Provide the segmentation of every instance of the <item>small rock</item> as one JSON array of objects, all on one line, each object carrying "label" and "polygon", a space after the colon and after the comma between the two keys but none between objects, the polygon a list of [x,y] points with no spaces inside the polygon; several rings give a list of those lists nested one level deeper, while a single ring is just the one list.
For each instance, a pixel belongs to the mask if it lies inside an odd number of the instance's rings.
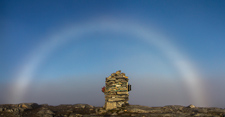
[{"label": "small rock", "polygon": [[77,104],[73,105],[75,108],[95,108],[91,105],[85,104]]},{"label": "small rock", "polygon": [[174,115],[172,114],[165,114],[161,117],[174,117]]},{"label": "small rock", "polygon": [[198,112],[203,113],[207,113],[208,112],[207,109],[204,108],[200,108],[199,107]]},{"label": "small rock", "polygon": [[50,110],[46,110],[46,112],[44,113],[49,114],[53,114],[55,113]]},{"label": "small rock", "polygon": [[115,76],[116,74],[117,73],[112,73],[111,76]]},{"label": "small rock", "polygon": [[53,117],[53,116],[55,113],[50,110],[43,108],[45,109],[40,110],[37,114],[44,117]]},{"label": "small rock", "polygon": [[13,109],[15,112],[19,112],[19,108],[15,108]]},{"label": "small rock", "polygon": [[121,70],[116,71],[116,74],[119,75],[121,74]]},{"label": "small rock", "polygon": [[95,112],[98,113],[99,109],[95,109]]},{"label": "small rock", "polygon": [[[209,115],[202,113],[198,113],[191,116],[198,117],[208,117]],[[215,117],[217,116],[212,116]]]},{"label": "small rock", "polygon": [[20,113],[21,112],[24,112],[24,109],[23,108],[19,108]]},{"label": "small rock", "polygon": [[107,112],[107,111],[101,108],[100,109],[96,109],[96,114],[102,114]]},{"label": "small rock", "polygon": [[67,111],[68,113],[72,113],[73,111],[73,109],[68,109]]},{"label": "small rock", "polygon": [[43,115],[41,116],[43,117],[55,117],[53,115],[45,114]]},{"label": "small rock", "polygon": [[110,115],[119,115],[115,112]]},{"label": "small rock", "polygon": [[7,109],[6,112],[13,112],[13,109]]},{"label": "small rock", "polygon": [[71,113],[69,117],[83,117],[83,115],[75,113],[72,113],[72,115]]},{"label": "small rock", "polygon": [[46,107],[50,105],[47,104],[41,104],[42,107]]},{"label": "small rock", "polygon": [[149,113],[149,111],[148,110],[144,110],[136,108],[132,108],[134,109],[130,109],[127,111],[134,113]]},{"label": "small rock", "polygon": [[118,112],[118,114],[121,114],[125,112],[121,110],[121,111]]},{"label": "small rock", "polygon": [[188,106],[188,108],[195,108],[195,106],[191,104],[191,105]]}]

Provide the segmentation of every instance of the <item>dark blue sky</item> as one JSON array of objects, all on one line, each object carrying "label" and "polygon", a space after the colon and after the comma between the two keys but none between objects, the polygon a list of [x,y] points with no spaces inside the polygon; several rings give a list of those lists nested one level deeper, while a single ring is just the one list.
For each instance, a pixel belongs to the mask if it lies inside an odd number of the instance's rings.
[{"label": "dark blue sky", "polygon": [[[220,95],[218,101],[212,101],[211,106],[225,107],[225,103],[220,103],[220,101],[224,101],[225,95],[215,93],[219,90],[225,90],[225,86],[222,86],[225,81],[225,39],[225,2],[222,0],[169,0],[140,0],[142,1],[126,0],[101,1],[99,0],[69,0],[65,1],[57,0],[50,0],[46,1],[42,0],[24,0],[20,1],[16,0],[0,0],[1,9],[0,26],[1,24],[0,56],[0,61],[1,65],[0,70],[0,88],[8,90],[12,84],[16,81],[15,75],[18,74],[19,69],[24,66],[29,59],[29,55],[35,55],[37,48],[48,40],[48,36],[58,34],[70,26],[74,27],[81,25],[103,20],[107,22],[118,21],[131,22],[155,31],[160,35],[167,37],[167,41],[174,45],[180,53],[186,55],[202,76],[208,90],[209,100],[216,100],[214,95]],[[87,78],[94,76],[90,81],[93,82],[102,81],[92,86],[97,88],[104,85],[104,78],[116,71],[120,69],[132,77],[137,80],[134,76],[139,77],[151,77],[148,81],[151,82],[152,77],[162,77],[168,81],[180,76],[176,74],[177,70],[166,56],[157,47],[151,46],[133,35],[115,32],[106,30],[102,32],[93,32],[82,35],[79,39],[70,41],[51,52],[49,56],[43,60],[43,61],[35,71],[30,88],[26,95],[32,95],[34,90],[44,95],[42,89],[37,88],[39,84],[43,83],[53,87],[65,77],[79,77],[72,80],[68,79],[64,81],[72,82],[75,80],[85,83],[81,77]],[[153,106],[171,104],[185,104],[189,103],[182,100],[180,102],[168,103],[172,101],[162,98],[163,101],[157,103],[149,102],[148,106]],[[39,103],[48,103],[49,97],[36,98],[29,96],[23,101],[35,101]],[[49,102],[51,104],[70,103],[79,103],[79,101],[66,101],[66,97],[60,100]],[[5,92],[6,97],[0,97],[0,103],[11,103],[4,98],[11,95]],[[69,86],[64,89],[74,91],[68,87],[73,86],[65,82],[60,85]],[[137,103],[144,104],[146,103],[140,102],[133,98],[130,103]],[[86,102],[95,105],[101,105],[102,103],[99,99],[98,104],[91,101]],[[156,90],[161,92],[163,97],[166,95],[163,90]],[[97,98],[105,96],[100,94],[95,97]],[[146,85],[147,88],[153,88],[157,87],[150,86]],[[177,84],[173,82],[167,87]],[[50,82],[50,80],[54,80],[55,84]],[[147,97],[154,93],[150,92]],[[137,82],[134,79],[133,83]],[[181,81],[177,80],[178,84]],[[152,80],[157,82],[158,80]],[[185,94],[180,95],[185,96]]]}]

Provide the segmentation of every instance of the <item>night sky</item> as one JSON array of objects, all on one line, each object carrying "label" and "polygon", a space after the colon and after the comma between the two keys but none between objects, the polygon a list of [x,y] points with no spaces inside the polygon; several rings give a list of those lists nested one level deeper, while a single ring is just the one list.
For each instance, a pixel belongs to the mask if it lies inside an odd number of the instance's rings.
[{"label": "night sky", "polygon": [[225,16],[225,1],[221,0],[110,0],[44,0],[0,0],[0,104],[13,103],[33,102],[41,104],[46,103],[51,105],[84,103],[96,106],[104,106],[104,95],[100,90],[105,84],[105,80],[110,74],[119,70],[125,73],[130,78],[129,82],[132,86],[132,90],[129,97],[129,103],[133,104],[149,106],[182,105],[186,106],[192,104],[199,106],[220,107],[225,109]]}]

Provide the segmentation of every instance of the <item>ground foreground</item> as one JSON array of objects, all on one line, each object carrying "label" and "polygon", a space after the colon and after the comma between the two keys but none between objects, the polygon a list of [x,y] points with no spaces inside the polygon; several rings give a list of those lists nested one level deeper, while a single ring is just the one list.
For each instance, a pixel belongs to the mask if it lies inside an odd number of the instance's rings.
[{"label": "ground foreground", "polygon": [[52,106],[45,104],[39,105],[35,103],[24,103],[20,104],[4,104],[0,105],[0,117],[103,117],[112,116],[127,117],[131,116],[138,117],[187,117],[191,116],[210,117],[225,117],[225,109],[210,107],[206,108],[202,107],[195,107],[194,105],[190,105],[186,107],[184,106],[177,105],[173,105],[161,107],[151,107],[136,105],[131,105],[121,108],[123,109],[118,109],[106,111],[101,107],[96,107],[86,104],[64,105]]}]

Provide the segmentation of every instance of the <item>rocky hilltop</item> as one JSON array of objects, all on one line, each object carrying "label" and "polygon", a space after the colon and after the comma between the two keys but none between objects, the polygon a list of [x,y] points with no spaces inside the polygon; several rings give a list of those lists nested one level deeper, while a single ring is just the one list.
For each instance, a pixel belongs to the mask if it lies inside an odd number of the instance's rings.
[{"label": "rocky hilltop", "polygon": [[99,117],[112,116],[127,117],[131,116],[138,117],[187,117],[191,116],[212,117],[221,117],[225,116],[225,109],[210,107],[195,107],[194,105],[190,105],[186,107],[184,106],[176,105],[172,105],[161,107],[151,107],[136,105],[129,105],[125,107],[119,109],[115,109],[106,111],[104,108],[100,107],[96,107],[86,104],[63,105],[53,106],[46,104],[39,105],[36,103],[23,103],[19,104],[4,104],[0,105],[0,116],[3,117]]}]

